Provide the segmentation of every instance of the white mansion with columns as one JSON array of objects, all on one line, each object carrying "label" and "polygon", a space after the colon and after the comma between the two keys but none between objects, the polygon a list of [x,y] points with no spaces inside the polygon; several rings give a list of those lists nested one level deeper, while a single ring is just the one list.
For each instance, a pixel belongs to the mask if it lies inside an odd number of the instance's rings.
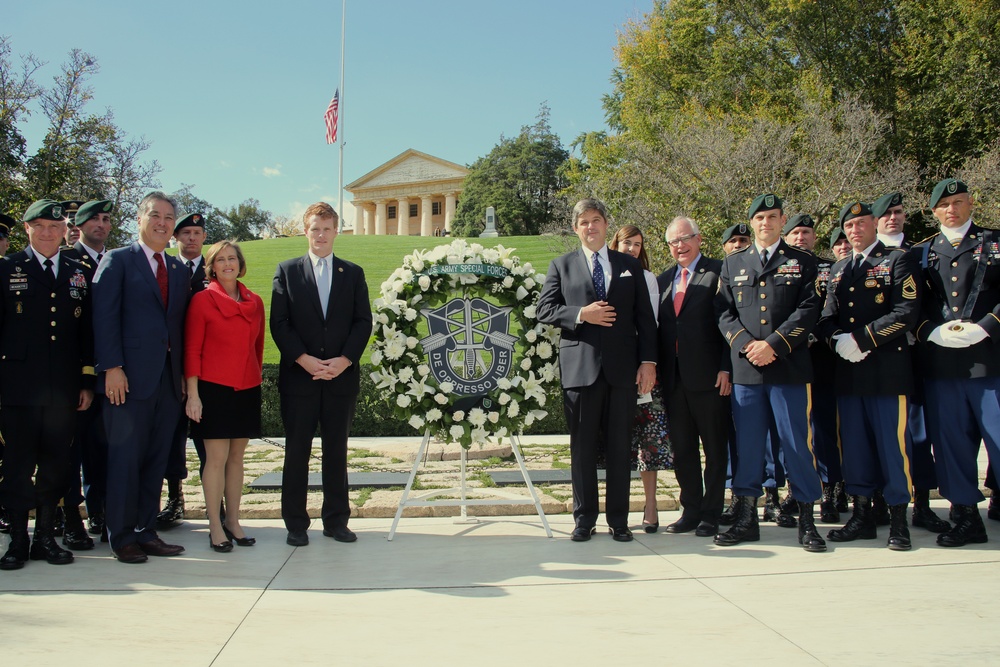
[{"label": "white mansion with columns", "polygon": [[354,234],[438,236],[450,231],[463,181],[468,172],[465,167],[412,149],[409,149],[344,187],[352,196],[356,210]]}]

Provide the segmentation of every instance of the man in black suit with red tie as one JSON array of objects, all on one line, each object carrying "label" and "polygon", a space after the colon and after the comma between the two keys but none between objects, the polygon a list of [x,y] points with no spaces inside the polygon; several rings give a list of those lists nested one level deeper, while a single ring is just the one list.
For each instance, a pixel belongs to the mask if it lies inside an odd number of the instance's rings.
[{"label": "man in black suit with red tie", "polygon": [[632,541],[632,535],[627,525],[630,493],[630,436],[638,392],[649,393],[655,380],[656,325],[641,265],[634,257],[608,249],[605,242],[608,226],[605,205],[596,199],[580,200],[573,209],[573,227],[583,246],[552,261],[537,307],[538,321],[562,328],[559,356],[565,410],[571,438],[571,465],[575,526],[571,540],[588,541],[594,532],[599,509],[597,473],[597,450],[602,441],[606,452],[606,515],[611,534],[616,541]]},{"label": "man in black suit with red tie", "polygon": [[307,511],[308,464],[317,424],[321,434],[323,498],[322,514],[323,534],[341,542],[355,542],[356,536],[347,526],[350,515],[347,468],[347,443],[360,386],[359,364],[372,329],[372,317],[363,268],[333,255],[333,244],[338,232],[338,215],[329,204],[321,202],[311,205],[304,214],[304,227],[310,251],[304,256],[279,263],[273,282],[270,321],[271,334],[280,352],[279,389],[286,444],[282,481],[282,517],[288,531],[286,542],[292,546],[307,546],[309,519]]},{"label": "man in black suit with red tie", "polygon": [[[667,227],[666,240],[677,265],[665,271],[658,279],[661,296],[659,310],[659,357],[657,370],[669,414],[676,476],[680,487],[681,518],[664,529],[669,533],[684,533],[695,530],[697,536],[708,537],[717,533],[725,492],[731,394],[729,349],[718,327],[715,301],[722,262],[701,255],[702,238],[696,223],[685,217],[677,217]],[[702,472],[699,439],[705,451],[705,468]]]}]

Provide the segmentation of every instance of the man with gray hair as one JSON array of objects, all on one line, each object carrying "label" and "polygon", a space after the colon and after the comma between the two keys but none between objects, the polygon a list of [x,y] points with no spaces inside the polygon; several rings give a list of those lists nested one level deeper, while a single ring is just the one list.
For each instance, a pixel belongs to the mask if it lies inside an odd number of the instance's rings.
[{"label": "man with gray hair", "polygon": [[94,320],[97,391],[104,394],[103,414],[108,442],[108,474],[106,508],[106,524],[113,553],[122,563],[142,563],[150,556],[172,556],[183,552],[183,547],[164,543],[154,531],[161,487],[174,430],[180,415],[183,383],[182,370],[183,331],[190,286],[189,274],[176,258],[165,254],[176,220],[176,202],[160,191],[145,196],[138,208],[139,242],[106,253],[94,278]]}]

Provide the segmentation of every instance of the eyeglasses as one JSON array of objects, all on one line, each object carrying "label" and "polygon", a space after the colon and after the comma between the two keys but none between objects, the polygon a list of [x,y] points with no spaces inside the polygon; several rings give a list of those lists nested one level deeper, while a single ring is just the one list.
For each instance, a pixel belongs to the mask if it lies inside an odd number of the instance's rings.
[{"label": "eyeglasses", "polygon": [[695,238],[699,234],[689,234],[677,238],[672,240],[667,240],[667,243],[669,246],[676,247],[680,246],[682,243],[686,243]]}]

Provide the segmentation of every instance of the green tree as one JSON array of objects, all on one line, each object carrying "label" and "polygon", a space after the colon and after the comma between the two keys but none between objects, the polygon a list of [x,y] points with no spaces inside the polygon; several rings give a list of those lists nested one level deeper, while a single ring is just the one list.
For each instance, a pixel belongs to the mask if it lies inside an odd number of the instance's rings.
[{"label": "green tree", "polygon": [[494,206],[497,216],[497,230],[504,235],[536,235],[550,225],[561,211],[559,193],[568,184],[561,170],[568,156],[558,136],[552,132],[549,122],[549,108],[543,103],[533,125],[523,127],[516,138],[501,137],[500,141],[489,153],[472,164],[463,184],[462,196],[452,224],[453,234],[457,236],[475,236],[483,229],[486,207]]},{"label": "green tree", "polygon": [[272,228],[271,220],[272,216],[271,212],[260,208],[260,204],[258,200],[251,198],[236,206],[230,207],[228,211],[222,212],[222,215],[228,223],[230,238],[237,241],[245,241],[257,239],[262,232]]},{"label": "green tree", "polygon": [[222,240],[234,237],[228,220],[223,213],[209,202],[195,195],[193,191],[195,186],[188,184],[182,184],[181,188],[173,195],[177,200],[179,209],[178,217],[194,213],[200,213],[204,216],[206,236],[206,245],[210,245]]}]

